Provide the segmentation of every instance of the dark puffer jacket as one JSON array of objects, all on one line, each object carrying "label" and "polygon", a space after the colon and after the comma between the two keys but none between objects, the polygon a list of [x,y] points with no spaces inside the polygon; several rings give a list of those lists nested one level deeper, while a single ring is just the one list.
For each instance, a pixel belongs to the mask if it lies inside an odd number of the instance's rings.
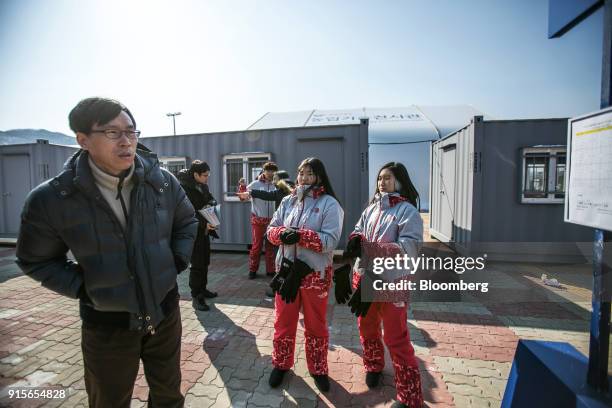
[{"label": "dark puffer jacket", "polygon": [[206,219],[198,212],[207,205],[216,206],[217,202],[210,192],[209,188],[207,184],[198,184],[190,174],[185,170],[181,170],[179,173],[178,178],[188,198],[196,211],[195,213],[196,217],[199,222],[199,227],[205,231],[208,223]]},{"label": "dark puffer jacket", "polygon": [[[128,317],[127,327],[136,330],[152,330],[165,318],[162,302],[176,289],[177,268],[182,270],[188,265],[197,228],[194,210],[175,177],[160,167],[156,154],[139,149],[136,156],[133,180],[135,184],[131,193],[129,218],[125,231],[95,184],[88,162],[88,153],[81,150],[69,159],[62,173],[32,190],[28,196],[23,211],[16,255],[18,264],[24,272],[50,290],[75,299],[84,289],[95,311],[110,316]],[[67,250],[71,250],[77,263],[67,260]],[[81,315],[84,309],[82,300]]]},{"label": "dark puffer jacket", "polygon": [[196,217],[199,223],[199,228],[193,249],[191,260],[191,266],[192,270],[203,270],[210,264],[211,256],[210,237],[219,238],[217,231],[208,231],[207,228],[208,223],[204,216],[198,212],[207,205],[213,206],[218,204],[210,192],[207,184],[199,184],[199,189],[192,175],[185,171],[181,170],[178,175],[179,182],[185,191],[188,198],[196,211]]}]

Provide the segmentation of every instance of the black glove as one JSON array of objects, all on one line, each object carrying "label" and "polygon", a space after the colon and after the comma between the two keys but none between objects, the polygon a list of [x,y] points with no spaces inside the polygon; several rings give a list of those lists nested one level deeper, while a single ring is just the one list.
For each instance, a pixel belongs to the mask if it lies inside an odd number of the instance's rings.
[{"label": "black glove", "polygon": [[281,286],[279,293],[285,303],[293,303],[297,297],[300,285],[303,278],[313,271],[306,263],[296,258],[293,265],[293,268],[288,275]]},{"label": "black glove", "polygon": [[280,239],[282,243],[289,245],[293,245],[299,241],[300,236],[298,231],[292,228],[286,228],[280,235]]},{"label": "black glove", "polygon": [[361,296],[361,281],[360,281],[357,288],[349,300],[348,305],[351,308],[351,312],[358,317],[365,317],[371,305],[371,302],[362,301]]},{"label": "black glove", "polygon": [[350,264],[346,264],[339,268],[334,271],[333,280],[335,284],[335,296],[337,304],[344,304],[349,299],[351,294],[352,294],[350,278],[351,266]]},{"label": "black glove", "polygon": [[361,257],[361,251],[362,235],[354,235],[348,242],[345,250],[342,257],[348,258],[352,258]]},{"label": "black glove", "polygon": [[269,286],[271,287],[274,292],[278,292],[293,267],[293,262],[287,259],[288,258],[283,258],[281,263],[281,267],[277,273],[274,276],[270,282]]}]

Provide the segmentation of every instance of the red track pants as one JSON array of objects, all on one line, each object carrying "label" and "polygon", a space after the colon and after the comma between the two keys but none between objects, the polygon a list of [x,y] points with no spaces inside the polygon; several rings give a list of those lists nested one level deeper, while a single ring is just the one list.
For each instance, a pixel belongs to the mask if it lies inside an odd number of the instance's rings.
[{"label": "red track pants", "polygon": [[[257,218],[258,222],[251,222],[252,232],[252,244],[249,256],[249,272],[258,272],[259,267],[261,251],[265,241],[265,253],[266,273],[269,275],[273,275],[275,270],[275,257],[274,246],[269,241],[264,239],[267,227],[271,219],[267,219]],[[260,220],[267,220],[266,224],[260,221]]]},{"label": "red track pants", "polygon": [[[410,339],[407,323],[407,316],[408,304],[404,302],[395,303],[373,302],[365,317],[358,317],[358,324],[361,342],[363,349],[363,360],[366,371],[373,372],[381,372],[384,367],[384,350],[382,338],[390,353],[394,368],[397,399],[408,406],[420,408],[423,404],[420,375],[418,364]],[[355,288],[360,276],[355,274],[353,283]],[[381,321],[385,330],[381,334]]]},{"label": "red track pants", "polygon": [[326,316],[329,286],[325,287],[315,287],[305,288],[304,282],[299,290],[297,300],[290,304],[285,303],[277,293],[275,300],[275,317],[272,361],[275,368],[286,370],[290,369],[294,363],[294,357],[295,341],[300,308],[303,308],[305,331],[305,350],[308,369],[311,374],[317,375],[328,374],[327,356],[329,339]]}]

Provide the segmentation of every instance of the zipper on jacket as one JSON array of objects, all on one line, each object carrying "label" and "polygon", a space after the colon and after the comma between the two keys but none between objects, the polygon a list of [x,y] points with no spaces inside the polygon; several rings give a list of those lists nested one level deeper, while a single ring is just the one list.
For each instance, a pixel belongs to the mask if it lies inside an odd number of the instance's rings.
[{"label": "zipper on jacket", "polygon": [[[106,211],[116,225],[122,232],[122,238],[123,236],[126,251],[128,268],[130,275],[129,277],[133,279],[136,287],[136,295],[140,310],[139,321],[146,315],[146,306],[144,303],[144,294],[140,280],[134,269],[131,259],[136,254],[131,254],[129,250],[129,242],[128,231],[130,230],[129,223],[130,218],[126,216],[126,224],[127,230],[124,230],[117,217],[100,194],[96,194],[95,199],[103,210]],[[139,187],[136,184],[134,191]],[[144,322],[140,328],[144,328]]]},{"label": "zipper on jacket", "polygon": [[[150,284],[151,296],[155,303],[155,294],[153,286],[154,279],[151,275],[151,268],[147,259],[147,267],[145,268]],[[151,335],[153,335],[156,333],[156,329],[150,323],[150,316],[147,314],[145,314],[145,319],[148,323],[143,324],[143,329],[148,330]],[[164,192],[168,190],[169,185],[168,181],[164,176],[164,188],[160,188],[160,192]],[[143,295],[144,300],[144,290],[139,283],[139,287]],[[133,194],[137,195],[137,190],[133,189]],[[143,181],[135,186],[138,188],[139,184],[143,184],[146,182]],[[131,227],[129,231],[132,231]],[[145,306],[145,312],[146,310],[146,304]]]},{"label": "zipper on jacket", "polygon": [[[141,327],[145,331],[149,330],[151,335],[155,335],[155,328],[150,323],[150,317],[147,311],[144,293],[144,289],[139,277],[135,271],[136,269],[128,262],[128,266],[134,277],[136,283],[137,289],[142,297],[142,305],[143,312],[141,316],[139,316],[139,320],[145,319]],[[155,303],[155,295],[153,291],[153,281],[151,275],[150,267],[145,268],[150,284],[152,298]],[[143,181],[135,185],[131,195],[137,197],[139,188],[143,188],[142,186],[145,182]],[[134,218],[132,215],[126,225],[128,226],[128,232],[131,234],[134,229],[129,227],[133,222]],[[129,244],[131,236],[124,234],[127,246]],[[136,250],[134,249],[133,259],[136,259]],[[151,326],[151,329],[147,328]]]},{"label": "zipper on jacket", "polygon": [[[296,227],[290,226],[288,228],[298,229],[299,230],[300,229],[299,225],[301,217],[303,213],[304,207],[304,201],[303,199],[301,203],[301,207],[296,223]],[[297,256],[298,243],[294,244],[295,248],[294,253],[294,260],[295,258],[296,260]],[[282,244],[282,255],[284,258],[284,248],[286,244]],[[298,200],[298,205],[300,205],[300,203]],[[305,224],[304,222],[302,226]]]},{"label": "zipper on jacket", "polygon": [[378,206],[379,208],[379,212],[373,228],[372,231],[372,241],[370,242],[377,242],[378,237],[376,233],[376,229],[378,226],[379,221],[382,213],[382,201],[380,201]]},{"label": "zipper on jacket", "polygon": [[121,174],[117,187],[117,193],[116,200],[117,198],[120,202],[122,209],[126,222],[126,227],[128,224],[128,218],[129,216],[125,202],[122,195],[122,189],[125,176]]}]

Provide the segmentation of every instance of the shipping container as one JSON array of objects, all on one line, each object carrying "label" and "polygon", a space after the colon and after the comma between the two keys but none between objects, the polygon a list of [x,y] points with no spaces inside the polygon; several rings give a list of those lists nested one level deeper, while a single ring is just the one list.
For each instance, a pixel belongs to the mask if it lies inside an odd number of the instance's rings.
[{"label": "shipping container", "polygon": [[38,140],[37,143],[9,145],[0,145],[0,167],[1,171],[0,182],[0,191],[2,191],[2,200],[0,200],[0,236],[13,237],[17,235],[20,224],[20,216],[27,194],[36,186],[60,173],[66,160],[77,151],[79,147],[49,144],[46,140]]},{"label": "shipping container", "polygon": [[431,144],[430,235],[441,241],[450,243],[461,254],[484,251],[491,260],[548,262],[580,262],[589,257],[593,233],[588,228],[564,222],[563,213],[564,208],[567,119],[501,120],[484,120],[482,116],[475,116],[467,126]]},{"label": "shipping container", "polygon": [[207,162],[211,168],[208,184],[211,192],[221,205],[220,239],[212,242],[212,249],[235,250],[245,250],[251,242],[250,203],[240,201],[236,194],[239,178],[244,177],[249,182],[257,178],[265,161],[275,161],[280,168],[289,172],[291,178],[295,179],[298,164],[305,158],[313,156],[322,160],[330,178],[332,186],[345,212],[342,238],[339,247],[344,246],[347,234],[351,232],[368,199],[368,121],[364,119],[355,124],[336,126],[316,126],[301,128],[280,128],[141,138],[140,142],[157,154],[163,165],[175,172],[182,168],[188,168],[193,160],[199,159]]}]

